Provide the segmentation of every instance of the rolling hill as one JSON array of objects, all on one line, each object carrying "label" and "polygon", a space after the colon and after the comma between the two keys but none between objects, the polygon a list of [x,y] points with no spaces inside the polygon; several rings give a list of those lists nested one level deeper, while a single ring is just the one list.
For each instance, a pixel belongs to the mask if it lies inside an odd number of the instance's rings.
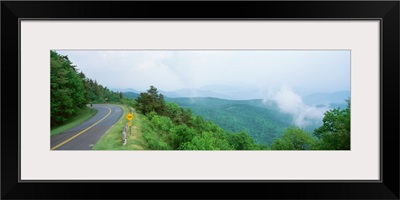
[{"label": "rolling hill", "polygon": [[290,115],[279,112],[275,105],[262,104],[262,100],[229,100],[206,97],[199,97],[197,98],[166,98],[166,102],[172,102],[176,103],[185,109],[190,108],[195,115],[201,115],[204,119],[212,121],[228,132],[235,132],[246,131],[257,143],[270,145],[275,137],[280,137],[286,127],[292,124],[293,119]]},{"label": "rolling hill", "polygon": [[[190,108],[195,115],[201,115],[204,119],[212,121],[228,132],[235,132],[246,131],[257,143],[270,145],[275,138],[279,138],[287,127],[294,124],[294,116],[281,112],[275,101],[270,101],[264,102],[260,99],[242,100],[233,100],[211,97],[171,97],[183,95],[189,95],[189,90],[183,90],[179,93],[175,92],[164,92],[166,102],[173,102],[186,109]],[[303,101],[308,104],[317,107],[323,107],[328,105],[331,108],[342,108],[346,107],[345,97],[350,93],[345,91],[343,92],[323,94],[312,94],[305,97]],[[316,120],[314,119],[310,124],[303,128],[310,133],[322,124],[322,119]],[[130,98],[137,98],[140,94],[132,92],[125,92],[123,96]],[[203,95],[209,95],[210,93],[204,91]],[[327,103],[328,99],[331,102]],[[165,96],[169,94],[171,96]]]}]

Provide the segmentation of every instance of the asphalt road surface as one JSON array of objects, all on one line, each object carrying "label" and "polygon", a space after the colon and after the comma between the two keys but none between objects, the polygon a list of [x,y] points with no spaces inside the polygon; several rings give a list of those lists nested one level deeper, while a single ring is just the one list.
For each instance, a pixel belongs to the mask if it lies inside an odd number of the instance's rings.
[{"label": "asphalt road surface", "polygon": [[51,137],[51,150],[91,150],[94,144],[96,144],[99,139],[119,120],[122,115],[123,111],[121,107],[115,105],[105,104],[93,104],[93,108],[99,111],[93,117],[88,120],[77,126],[67,130],[57,135]]}]

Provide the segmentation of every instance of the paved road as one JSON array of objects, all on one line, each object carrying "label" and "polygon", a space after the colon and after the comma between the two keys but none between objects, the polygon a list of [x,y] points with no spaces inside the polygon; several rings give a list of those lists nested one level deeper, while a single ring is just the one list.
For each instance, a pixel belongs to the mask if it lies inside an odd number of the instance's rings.
[{"label": "paved road", "polygon": [[93,146],[120,118],[123,112],[122,108],[118,106],[114,105],[106,104],[93,104],[93,108],[98,110],[95,116],[77,126],[72,128],[52,137],[51,138],[51,150],[91,150]]}]

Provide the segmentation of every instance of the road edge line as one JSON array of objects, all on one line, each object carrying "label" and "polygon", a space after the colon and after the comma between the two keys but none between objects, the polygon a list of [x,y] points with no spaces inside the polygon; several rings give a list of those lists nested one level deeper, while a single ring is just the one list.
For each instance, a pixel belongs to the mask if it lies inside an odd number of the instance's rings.
[{"label": "road edge line", "polygon": [[109,110],[108,114],[98,121],[92,125],[80,132],[66,140],[55,146],[50,149],[53,150],[54,150],[67,143],[73,139],[77,137],[93,127],[102,121],[110,115],[112,111],[109,107],[105,106],[103,107],[105,107],[109,109]]}]

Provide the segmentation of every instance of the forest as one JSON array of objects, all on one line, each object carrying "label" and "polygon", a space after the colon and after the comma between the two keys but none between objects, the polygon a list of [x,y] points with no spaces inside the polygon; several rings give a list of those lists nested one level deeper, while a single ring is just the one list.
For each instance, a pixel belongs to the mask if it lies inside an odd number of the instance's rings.
[{"label": "forest", "polygon": [[54,51],[50,51],[51,70],[50,77],[51,100],[50,104],[51,114],[51,128],[61,125],[80,113],[88,104],[97,103],[109,103],[126,104],[131,106],[143,116],[142,131],[143,137],[151,150],[350,150],[350,100],[345,100],[347,106],[342,106],[326,111],[319,126],[311,129],[304,129],[293,125],[289,115],[282,113],[273,105],[268,105],[256,100],[228,100],[204,97],[200,98],[169,98],[160,93],[153,85],[145,92],[138,94],[132,92],[130,93],[115,92],[102,85],[95,80],[89,78],[72,63],[67,56],[61,55]]},{"label": "forest", "polygon": [[68,56],[61,55],[54,51],[50,51],[50,87],[51,99],[50,103],[51,117],[51,127],[56,127],[66,122],[81,112],[87,104],[100,103],[114,103],[121,102],[123,98],[123,94],[121,93],[110,91],[108,88],[103,86],[96,81],[86,77],[83,72],[79,72],[76,66],[69,60]]},{"label": "forest", "polygon": [[280,137],[286,127],[291,126],[292,117],[288,114],[281,113],[276,106],[264,104],[259,100],[229,100],[214,98],[200,98],[166,98],[166,101],[170,102],[174,102],[186,109],[190,108],[194,114],[203,116],[207,120],[212,121],[225,130],[229,132],[233,132],[246,131],[257,143],[270,145],[273,142],[274,138]]},{"label": "forest", "polygon": [[[247,131],[238,127],[234,127],[234,123],[239,123],[240,119],[233,119],[223,120],[224,115],[219,115],[221,123],[234,122],[228,125],[238,129],[237,131],[227,131],[211,121],[205,119],[200,115],[194,115],[192,109],[189,108],[185,109],[174,102],[167,102],[162,94],[161,95],[153,85],[147,92],[141,93],[136,99],[135,108],[148,118],[143,125],[143,135],[151,149],[162,150],[268,150],[350,150],[350,102],[348,99],[346,109],[338,108],[332,109],[326,112],[322,121],[322,125],[310,133],[299,127],[288,124],[285,120],[288,116],[283,115],[273,111],[260,114],[275,120],[265,124],[265,132],[270,133],[270,136],[266,138],[272,142],[268,145],[261,140],[254,139]],[[258,109],[250,109],[242,104],[237,104],[236,107],[247,115],[257,115]],[[225,100],[217,100],[214,106],[227,106],[222,102]],[[254,138],[260,138],[265,137],[265,135],[259,134]],[[213,105],[207,104],[211,106],[209,112],[213,109]],[[280,127],[282,134],[278,133]]]}]

